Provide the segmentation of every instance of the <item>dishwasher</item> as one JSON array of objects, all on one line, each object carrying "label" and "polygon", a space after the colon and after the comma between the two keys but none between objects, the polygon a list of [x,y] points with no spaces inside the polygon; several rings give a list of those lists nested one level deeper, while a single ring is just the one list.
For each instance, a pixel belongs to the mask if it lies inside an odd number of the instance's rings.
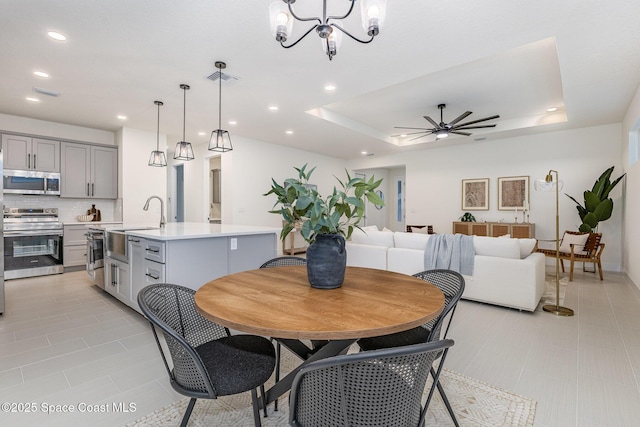
[{"label": "dishwasher", "polygon": [[104,231],[100,229],[89,229],[87,233],[86,269],[89,278],[94,284],[103,289],[105,289],[104,271]]}]

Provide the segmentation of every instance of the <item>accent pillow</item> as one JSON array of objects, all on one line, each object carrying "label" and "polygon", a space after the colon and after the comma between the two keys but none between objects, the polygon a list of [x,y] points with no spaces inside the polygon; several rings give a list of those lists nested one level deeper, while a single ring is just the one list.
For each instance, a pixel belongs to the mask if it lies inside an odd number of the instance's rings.
[{"label": "accent pillow", "polygon": [[392,232],[394,231],[387,228],[388,227],[383,227],[382,232]]},{"label": "accent pillow", "polygon": [[584,251],[584,246],[589,238],[589,233],[581,234],[570,234],[565,232],[561,241],[559,249],[561,253],[562,252],[570,253],[571,249],[570,244],[574,244],[574,253],[579,253]]},{"label": "accent pillow", "polygon": [[395,232],[394,237],[395,247],[398,248],[412,249],[425,250],[428,241],[431,236],[427,234],[417,233]]},{"label": "accent pillow", "polygon": [[428,227],[425,226],[425,227],[420,228],[416,227],[412,227],[412,232],[414,233],[425,234],[429,234],[428,231]]},{"label": "accent pillow", "polygon": [[536,243],[536,239],[530,238],[519,238],[521,239],[517,239],[520,245],[520,255],[521,259],[525,258],[531,254],[534,248]]},{"label": "accent pillow", "polygon": [[393,233],[388,233],[380,231],[369,231],[365,233],[359,230],[355,229],[351,236],[351,241],[354,243],[370,245],[388,247],[394,247],[394,238]]},{"label": "accent pillow", "polygon": [[474,236],[473,242],[476,255],[498,257],[516,259],[520,259],[520,245],[516,239],[509,239],[481,236]]}]

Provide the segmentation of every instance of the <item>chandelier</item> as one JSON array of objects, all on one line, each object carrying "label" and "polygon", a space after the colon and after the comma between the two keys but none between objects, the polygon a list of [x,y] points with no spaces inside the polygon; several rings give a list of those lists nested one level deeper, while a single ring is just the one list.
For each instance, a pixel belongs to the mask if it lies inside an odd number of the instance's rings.
[{"label": "chandelier", "polygon": [[[349,4],[347,12],[341,15],[327,15],[327,0],[322,0],[322,17],[302,17],[296,14],[293,5],[296,0],[277,0],[270,5],[270,17],[272,33],[283,48],[292,48],[315,29],[321,39],[323,49],[328,56],[330,60],[336,55],[340,47],[343,34],[360,43],[370,43],[378,35],[386,14],[386,0],[360,0],[362,25],[369,39],[360,39],[343,28],[340,21],[347,18],[353,11],[356,0],[347,0]],[[316,23],[294,42],[288,45],[284,45],[292,31],[293,19],[303,22],[314,22]]]}]

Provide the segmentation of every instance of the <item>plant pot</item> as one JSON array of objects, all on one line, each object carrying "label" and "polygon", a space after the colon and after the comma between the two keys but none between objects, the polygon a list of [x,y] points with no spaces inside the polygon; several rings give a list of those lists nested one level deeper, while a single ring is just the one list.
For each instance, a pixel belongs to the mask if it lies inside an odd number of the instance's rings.
[{"label": "plant pot", "polygon": [[345,241],[344,237],[338,234],[321,234],[316,236],[315,242],[311,243],[307,249],[306,255],[308,280],[312,287],[322,289],[332,289],[340,287],[343,284],[346,267],[346,254]]}]

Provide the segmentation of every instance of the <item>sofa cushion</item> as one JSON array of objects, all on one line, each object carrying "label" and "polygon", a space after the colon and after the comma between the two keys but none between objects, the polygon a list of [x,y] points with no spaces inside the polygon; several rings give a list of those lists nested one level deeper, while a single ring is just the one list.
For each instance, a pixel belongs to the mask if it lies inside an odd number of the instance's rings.
[{"label": "sofa cushion", "polygon": [[351,240],[353,243],[369,245],[388,247],[394,247],[394,233],[385,232],[379,231],[373,231],[363,232],[355,228],[351,236]]},{"label": "sofa cushion", "polygon": [[474,247],[476,255],[520,259],[521,257],[520,245],[518,241],[520,239],[511,239],[480,236],[474,236]]},{"label": "sofa cushion", "polygon": [[431,236],[427,234],[400,232],[394,232],[394,242],[396,248],[401,248],[414,249],[425,250],[428,241]]},{"label": "sofa cushion", "polygon": [[519,242],[520,248],[520,258],[523,259],[530,255],[532,253],[536,243],[536,239],[530,238],[521,238],[519,239],[515,239]]},{"label": "sofa cushion", "polygon": [[565,232],[561,241],[559,249],[561,253],[562,252],[570,253],[571,249],[570,245],[574,243],[574,253],[579,253],[584,251],[584,246],[589,238],[589,233],[581,234],[570,234]]}]

